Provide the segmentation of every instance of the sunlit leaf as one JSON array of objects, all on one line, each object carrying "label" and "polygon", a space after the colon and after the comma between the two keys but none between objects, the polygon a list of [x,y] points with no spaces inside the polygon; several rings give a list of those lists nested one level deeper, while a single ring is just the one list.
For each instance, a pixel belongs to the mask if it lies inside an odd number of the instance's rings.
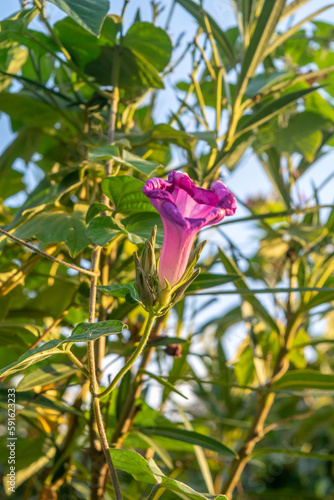
[{"label": "sunlit leaf", "polygon": [[[147,462],[144,458],[135,451],[121,449],[111,449],[110,454],[114,464],[115,468],[131,474],[136,480],[145,482],[149,484],[154,484],[161,483],[161,486],[169,490],[186,494],[188,498],[195,500],[208,500],[208,496],[197,492],[185,484],[177,480],[169,478],[162,473],[152,458]],[[225,496],[220,495],[214,500],[227,500]]]},{"label": "sunlit leaf", "polygon": [[45,212],[38,215],[22,225],[15,231],[15,235],[22,239],[28,239],[34,236],[45,244],[60,242],[65,242],[69,248],[73,257],[77,254],[91,243],[85,234],[86,227],[85,222],[86,211],[87,207],[83,205],[76,205],[73,212],[58,211],[56,212]]},{"label": "sunlit leaf", "polygon": [[218,441],[214,439],[196,432],[174,427],[169,428],[165,427],[140,427],[141,432],[155,435],[162,436],[186,442],[192,444],[197,445],[210,450],[215,451],[224,455],[228,455],[236,457],[237,455],[234,451]]},{"label": "sunlit leaf", "polygon": [[48,0],[65,12],[75,21],[81,26],[93,34],[97,36],[99,35],[103,21],[108,12],[109,6],[108,0],[100,0],[98,3],[94,0]]},{"label": "sunlit leaf", "polygon": [[142,192],[144,185],[141,181],[130,176],[118,176],[116,177],[107,177],[102,182],[102,188],[104,193],[113,203],[116,211],[128,215],[134,212],[142,211],[143,212],[156,212],[150,201]]},{"label": "sunlit leaf", "polygon": [[116,236],[122,232],[120,228],[113,220],[110,216],[100,216],[92,219],[89,224],[86,231],[86,236],[92,240],[93,242],[102,246],[106,244]]},{"label": "sunlit leaf", "polygon": [[52,384],[57,382],[73,374],[79,370],[77,368],[70,365],[57,363],[55,363],[39,368],[28,374],[21,380],[16,389],[18,391],[28,391],[32,389],[37,386]]},{"label": "sunlit leaf", "polygon": [[235,275],[206,273],[200,273],[195,280],[187,289],[187,293],[193,291],[201,290],[218,286],[222,285],[226,283],[234,282],[234,281],[239,279],[239,275]]},{"label": "sunlit leaf", "polygon": [[131,282],[132,283],[116,284],[105,286],[99,286],[98,289],[104,293],[116,297],[124,298],[127,302],[131,303],[140,302],[140,299],[135,283]]},{"label": "sunlit leaf", "polygon": [[55,339],[45,343],[38,347],[29,350],[20,356],[20,358],[15,362],[0,370],[0,375],[7,377],[18,371],[22,370],[34,363],[35,363],[56,354],[61,354],[66,355],[66,351],[62,350],[60,345],[75,342],[87,342],[95,340],[102,336],[110,335],[120,333],[125,326],[122,322],[114,320],[110,320],[108,321],[102,321],[98,323],[81,323],[75,327],[70,337],[61,339]]},{"label": "sunlit leaf", "polygon": [[332,390],[334,389],[334,374],[328,374],[322,373],[314,370],[308,369],[303,370],[296,370],[290,371],[284,375],[272,385],[273,389],[278,390],[288,390],[309,389]]}]

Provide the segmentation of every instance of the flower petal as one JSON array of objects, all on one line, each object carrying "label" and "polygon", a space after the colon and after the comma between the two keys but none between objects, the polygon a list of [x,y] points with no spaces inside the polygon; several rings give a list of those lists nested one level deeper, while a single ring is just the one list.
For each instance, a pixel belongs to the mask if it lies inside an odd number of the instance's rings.
[{"label": "flower petal", "polygon": [[226,215],[234,215],[237,207],[236,203],[236,199],[234,195],[229,191],[225,184],[221,181],[217,180],[212,183],[211,189],[215,194],[218,198],[217,206],[226,210]]}]

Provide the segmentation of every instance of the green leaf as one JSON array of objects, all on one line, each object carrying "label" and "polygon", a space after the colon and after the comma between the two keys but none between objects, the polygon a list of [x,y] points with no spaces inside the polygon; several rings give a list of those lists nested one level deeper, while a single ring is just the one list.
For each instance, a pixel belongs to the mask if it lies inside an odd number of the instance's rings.
[{"label": "green leaf", "polygon": [[[326,10],[333,7],[334,3],[323,7],[314,12],[303,19],[290,28],[284,31],[284,33],[276,36],[265,52],[265,57],[272,53],[277,48],[282,45],[285,41],[289,39],[304,25],[312,20],[316,16],[317,16]],[[284,10],[283,13],[284,15]]]},{"label": "green leaf", "polygon": [[32,349],[21,355],[18,360],[5,367],[0,369],[0,375],[6,377],[24,369],[31,365],[37,362],[47,358],[55,354],[64,354],[65,352],[61,350],[56,347],[63,341],[59,340],[53,340],[48,342],[42,346]]},{"label": "green leaf", "polygon": [[222,58],[224,60],[228,59],[228,61],[232,66],[236,66],[236,60],[233,49],[228,38],[225,33],[211,16],[202,9],[200,5],[195,3],[191,0],[178,0],[176,1],[193,16],[204,31],[207,31],[205,22],[204,13],[207,18],[209,22],[211,28],[212,34],[216,42]]},{"label": "green leaf", "polygon": [[135,435],[137,436],[148,445],[148,447],[153,449],[157,455],[164,463],[171,471],[174,468],[172,459],[169,453],[164,447],[157,443],[157,441],[150,437],[137,431],[132,431],[132,436]]},{"label": "green leaf", "polygon": [[283,179],[281,171],[281,161],[280,155],[277,150],[273,147],[266,150],[266,154],[267,158],[265,160],[262,155],[260,158],[262,165],[273,185],[277,193],[285,204],[288,209],[290,208],[291,204],[289,189],[286,185]]},{"label": "green leaf", "polygon": [[[164,475],[164,474],[159,468],[153,459],[150,459],[148,462],[150,469],[153,472],[157,482],[161,482],[161,486],[171,491],[174,491],[183,495],[184,494],[189,498],[193,500],[207,500],[208,498],[212,498],[212,496],[208,497],[208,495],[200,493],[194,490],[190,487],[184,483],[175,479],[170,478]],[[218,495],[214,500],[228,500],[226,496],[222,495]]]},{"label": "green leaf", "polygon": [[[169,478],[163,474],[152,458],[147,462],[144,458],[135,451],[122,449],[111,449],[110,454],[115,467],[115,468],[123,471],[131,475],[135,480],[154,485],[160,483],[162,487],[172,491],[185,494],[193,500],[208,500],[209,496],[197,492],[182,482]],[[226,496],[220,495],[214,500],[227,500]]]},{"label": "green leaf", "polygon": [[57,382],[72,375],[78,371],[78,368],[62,363],[63,364],[55,363],[37,369],[26,375],[19,383],[16,389],[18,391],[28,391],[39,385],[46,385]]},{"label": "green leaf", "polygon": [[240,93],[243,94],[248,84],[249,79],[254,75],[257,68],[264,58],[264,53],[268,46],[269,41],[278,22],[286,1],[287,0],[273,0],[269,2],[264,2],[258,18],[247,49],[244,55],[238,80],[236,94]]},{"label": "green leaf", "polygon": [[181,441],[202,447],[203,448],[212,450],[221,454],[230,456],[237,457],[237,454],[232,450],[220,442],[212,438],[196,432],[174,427],[141,427],[140,430],[143,433],[151,434],[165,437]]},{"label": "green leaf", "polygon": [[89,155],[89,160],[91,161],[111,159],[120,164],[126,166],[124,167],[132,168],[148,176],[150,175],[158,168],[159,164],[158,162],[145,160],[136,155],[124,150],[121,158],[118,153],[118,148],[111,146],[104,146],[92,151]]},{"label": "green leaf", "polygon": [[228,283],[233,282],[238,279],[239,279],[239,275],[220,274],[206,273],[200,273],[193,283],[187,288],[187,293],[193,291],[201,290],[218,286]]},{"label": "green leaf", "polygon": [[[86,64],[97,59],[101,53],[101,46],[104,28],[99,39],[98,39],[80,26],[69,17],[67,17],[54,24],[54,30],[58,38],[69,53],[74,61],[79,67],[84,68]],[[108,26],[109,33],[113,33],[116,38],[115,24],[108,16],[105,21],[104,26]]]},{"label": "green leaf", "polygon": [[[5,175],[0,177],[0,198],[5,199],[17,193],[25,188],[25,186],[22,181],[23,179],[23,173],[10,169]],[[1,171],[1,166],[0,169]]]},{"label": "green leaf", "polygon": [[32,218],[17,229],[14,234],[21,239],[27,239],[34,236],[45,244],[63,242],[68,246],[72,256],[76,256],[81,251],[88,246],[92,242],[85,235],[86,226],[85,222],[85,218],[87,206],[78,204],[74,208],[74,212],[57,211],[59,212],[44,212]]},{"label": "green leaf", "polygon": [[21,355],[17,361],[0,370],[0,375],[6,377],[26,368],[31,365],[55,354],[66,354],[66,351],[59,348],[62,344],[77,342],[86,342],[95,340],[99,337],[109,335],[121,333],[124,326],[122,322],[114,320],[110,320],[97,323],[79,323],[74,329],[71,335],[65,339],[54,339],[42,345],[28,351]]},{"label": "green leaf", "polygon": [[[31,391],[17,391],[15,398],[17,404],[26,407],[32,406],[33,407],[39,407],[48,409],[55,410],[61,413],[71,413],[82,417],[82,413],[76,409],[59,400],[52,399],[44,395]],[[8,388],[0,388],[0,406],[7,409],[8,407]]]},{"label": "green leaf", "polygon": [[14,45],[8,49],[6,56],[6,63],[2,65],[0,59],[0,90],[1,92],[11,84],[13,77],[12,75],[16,75],[20,71],[22,67],[27,61],[28,52],[26,48],[17,47]]},{"label": "green leaf", "polygon": [[[126,47],[122,47],[122,51],[120,69],[119,87],[127,90],[127,97],[129,101],[134,100],[138,95],[142,95],[142,92],[150,88],[164,89],[164,84],[158,72],[154,66],[140,54],[134,52]],[[85,72],[94,77],[96,81],[102,85],[112,85],[111,77],[112,73],[111,69],[115,61],[115,51],[117,48],[110,46],[102,46],[100,49],[100,54],[98,58],[91,61],[85,67]]]},{"label": "green leaf", "polygon": [[120,228],[113,220],[110,216],[101,216],[92,219],[89,224],[86,230],[86,236],[92,240],[95,243],[102,246],[107,243],[120,233],[123,231]]},{"label": "green leaf", "polygon": [[328,121],[319,114],[310,111],[306,111],[291,117],[287,126],[280,128],[267,126],[260,130],[256,138],[255,148],[257,144],[261,148],[275,146],[279,151],[292,154],[297,152],[304,156],[307,161],[313,161],[316,153],[322,142],[322,134],[321,129],[326,127]]},{"label": "green leaf", "polygon": [[41,328],[35,325],[23,324],[12,322],[0,322],[0,342],[8,348],[12,346],[18,346],[18,344],[21,348],[24,346],[30,346],[39,336],[42,333]]},{"label": "green leaf", "polygon": [[269,73],[262,73],[258,74],[251,78],[249,82],[246,90],[245,95],[252,98],[259,94],[269,90],[272,85],[276,84],[282,80],[286,80],[289,77],[291,77],[291,73],[286,71],[273,71]]},{"label": "green leaf", "polygon": [[126,150],[123,150],[123,157],[118,159],[114,158],[116,162],[117,161],[127,167],[132,168],[148,176],[152,174],[160,165],[158,162],[145,160],[136,155],[133,154]]},{"label": "green leaf", "polygon": [[143,373],[147,375],[151,378],[152,378],[171,391],[176,393],[185,399],[189,399],[188,398],[175,388],[174,385],[160,377],[150,372],[143,369],[140,369],[141,373]]},{"label": "green leaf", "polygon": [[92,341],[102,336],[106,336],[121,333],[125,325],[121,321],[113,320],[108,320],[106,321],[101,321],[97,323],[80,323],[74,328],[70,337],[62,342],[83,342]]},{"label": "green leaf", "polygon": [[105,211],[107,212],[112,210],[111,207],[108,206],[101,203],[97,203],[95,202],[90,205],[86,215],[86,223],[88,224],[91,220],[92,219],[101,212]]},{"label": "green leaf", "polygon": [[138,213],[134,213],[130,216],[122,220],[122,224],[123,224],[128,234],[129,241],[134,244],[141,244],[145,242],[150,236],[152,230],[155,225],[157,226],[156,247],[161,247],[163,242],[164,234],[163,226],[161,218],[159,213],[147,212]]},{"label": "green leaf", "polygon": [[298,458],[314,459],[318,460],[322,460],[332,462],[334,462],[334,454],[324,454],[316,453],[309,451],[304,451],[285,448],[259,448],[252,452],[252,456],[255,456],[263,454],[273,454],[271,453],[280,454],[291,456]]},{"label": "green leaf", "polygon": [[115,449],[110,449],[110,454],[115,468],[123,471],[129,474],[131,474],[134,479],[140,482],[144,482],[150,484],[156,484],[156,480],[146,460],[140,455],[135,451]]},{"label": "green leaf", "polygon": [[[252,350],[248,345],[242,352],[238,351],[239,358],[234,367],[234,371],[238,382],[241,386],[245,386],[249,385],[252,381],[254,377],[255,367],[254,362],[254,358]],[[244,348],[244,344],[241,344],[240,348]]]},{"label": "green leaf", "polygon": [[312,87],[288,93],[277,99],[272,100],[267,104],[256,111],[248,118],[248,117],[240,121],[240,125],[237,129],[237,134],[236,132],[235,138],[239,137],[248,131],[253,129],[264,123],[279,113],[281,109],[315,91],[319,89],[319,87]]},{"label": "green leaf", "polygon": [[102,182],[102,189],[105,195],[111,200],[115,207],[116,212],[128,215],[141,211],[144,212],[156,212],[149,199],[142,192],[144,185],[141,181],[130,176],[118,176],[116,177],[106,177]]},{"label": "green leaf", "polygon": [[60,116],[56,110],[52,107],[44,102],[18,93],[8,93],[4,92],[0,94],[0,110],[8,114],[12,120],[16,120],[20,123],[34,127],[37,123],[39,127],[47,126],[48,127],[53,126],[60,118]]},{"label": "green leaf", "polygon": [[290,16],[303,5],[309,1],[310,0],[293,0],[287,5],[286,5],[283,11],[281,16],[281,20],[282,20],[286,17],[288,17]]},{"label": "green leaf", "polygon": [[21,131],[18,134],[5,151],[3,151],[0,157],[0,173],[7,172],[11,167],[14,162],[17,158],[22,158],[25,162],[27,164],[38,147],[40,141],[41,133],[39,129],[35,128],[26,128]]},{"label": "green leaf", "polygon": [[[219,250],[219,254],[223,264],[228,272],[232,274],[232,273],[239,274],[240,277],[241,278],[234,283],[238,291],[240,289],[245,290],[250,290],[241,272],[235,262],[231,259],[221,250]],[[272,329],[278,333],[280,333],[279,328],[277,324],[272,317],[255,296],[251,295],[247,296],[247,300],[253,308],[255,313],[259,315]]]},{"label": "green leaf", "polygon": [[[96,55],[97,46],[81,34],[81,38],[85,45],[76,42],[74,52],[67,32],[63,32],[62,41],[66,38],[66,46],[70,53],[80,58],[81,63],[85,70],[101,84],[106,86],[111,84],[112,68],[117,58],[119,62],[119,87],[126,90],[126,94],[122,94],[121,98],[128,102],[137,99],[147,88],[165,88],[158,72],[162,70],[169,61],[171,54],[171,42],[166,32],[150,23],[136,23],[132,25],[127,33],[122,39],[121,48],[115,47],[116,36],[121,22],[111,26],[112,16],[108,16],[103,26],[98,44],[99,51]],[[95,57],[90,56],[91,47],[94,51]],[[112,35],[108,36],[111,31]]]},{"label": "green leaf", "polygon": [[108,12],[109,6],[109,0],[103,0],[49,0],[66,13],[77,23],[95,36],[99,35],[103,22]]},{"label": "green leaf", "polygon": [[297,370],[289,371],[273,384],[272,387],[275,390],[290,390],[309,389],[332,390],[334,389],[334,374],[324,374],[314,370],[308,369],[303,370]]},{"label": "green leaf", "polygon": [[205,132],[186,133],[185,131],[175,129],[168,124],[156,124],[152,129],[140,134],[136,133],[132,134],[122,134],[118,133],[118,137],[127,139],[133,147],[137,147],[151,143],[150,141],[156,145],[158,141],[160,141],[169,146],[170,143],[174,144],[189,151],[192,151],[200,139],[213,145],[213,137],[211,131]]},{"label": "green leaf", "polygon": [[128,303],[132,304],[140,301],[140,299],[136,286],[134,282],[122,284],[117,284],[105,286],[98,286],[98,289],[104,293],[116,297],[125,298]]},{"label": "green leaf", "polygon": [[155,347],[160,346],[166,346],[176,344],[187,344],[188,342],[187,340],[177,337],[159,337],[153,340],[149,340],[148,342],[150,345],[154,345]]},{"label": "green leaf", "polygon": [[[63,196],[75,189],[81,184],[81,180],[78,177],[78,172],[72,172],[64,177],[61,181],[56,182],[52,182],[46,176],[29,195],[26,201],[18,208],[12,221],[9,225],[6,226],[7,230],[14,228],[20,221],[23,215],[33,212],[39,212],[43,210],[46,212],[47,207],[51,206]],[[30,140],[28,136],[26,140]],[[79,208],[84,206],[79,205]]]},{"label": "green leaf", "polygon": [[153,65],[158,71],[162,71],[166,67],[169,62],[171,57],[172,47],[171,41],[167,33],[162,29],[147,22],[135,22],[129,29],[123,39],[123,45],[135,53],[138,53]]},{"label": "green leaf", "polygon": [[114,156],[118,156],[118,148],[114,146],[110,145],[105,145],[107,146],[102,146],[89,152],[88,159],[89,161],[104,160],[110,159],[114,157]]},{"label": "green leaf", "polygon": [[131,384],[132,378],[131,369],[124,374],[124,375],[121,380],[119,388],[117,392],[116,405],[116,413],[117,421],[119,421],[121,414],[128,397],[129,393],[131,389]]}]

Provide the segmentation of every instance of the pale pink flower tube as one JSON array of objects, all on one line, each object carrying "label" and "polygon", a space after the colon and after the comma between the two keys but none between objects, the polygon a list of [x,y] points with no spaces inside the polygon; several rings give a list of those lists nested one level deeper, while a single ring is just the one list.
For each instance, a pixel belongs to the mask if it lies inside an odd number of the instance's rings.
[{"label": "pale pink flower tube", "polygon": [[152,204],[157,210],[161,216],[164,228],[164,239],[159,264],[159,278],[162,286],[165,287],[165,277],[171,286],[178,282],[186,269],[193,244],[196,236],[201,228],[215,224],[223,220],[226,215],[233,215],[236,210],[236,200],[234,196],[227,188],[223,182],[217,180],[213,182],[210,189],[204,189],[196,186],[186,173],[171,171],[167,180],[159,178],[153,178],[147,181],[143,189],[144,194],[150,198]]}]

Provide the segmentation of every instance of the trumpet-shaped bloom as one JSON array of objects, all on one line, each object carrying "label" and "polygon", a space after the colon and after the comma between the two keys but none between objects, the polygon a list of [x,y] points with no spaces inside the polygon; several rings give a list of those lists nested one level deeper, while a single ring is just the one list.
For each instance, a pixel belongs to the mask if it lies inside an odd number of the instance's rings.
[{"label": "trumpet-shaped bloom", "polygon": [[162,218],[164,229],[164,239],[159,264],[159,278],[162,286],[165,287],[165,277],[172,287],[179,281],[187,267],[189,257],[195,238],[201,228],[215,224],[223,220],[226,215],[233,215],[236,210],[236,200],[234,196],[221,181],[214,181],[209,189],[200,188],[196,186],[186,173],[171,171],[167,180],[159,178],[153,178],[147,181],[143,189],[144,194],[150,198],[152,204],[157,210]]}]

